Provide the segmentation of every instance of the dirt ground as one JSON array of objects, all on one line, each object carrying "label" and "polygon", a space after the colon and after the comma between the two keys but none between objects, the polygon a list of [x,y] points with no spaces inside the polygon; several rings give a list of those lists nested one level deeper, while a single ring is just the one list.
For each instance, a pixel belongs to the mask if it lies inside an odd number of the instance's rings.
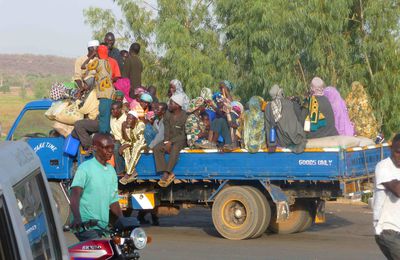
[{"label": "dirt ground", "polygon": [[[307,231],[302,233],[286,235],[279,235],[267,233],[257,239],[241,241],[232,241],[221,238],[213,227],[210,210],[201,208],[182,210],[177,217],[160,217],[161,227],[145,227],[146,232],[152,237],[153,241],[148,247],[141,252],[142,259],[230,259],[353,259],[384,259],[374,240],[372,221],[372,212],[364,203],[353,204],[329,202],[326,207],[327,223],[314,225]],[[72,234],[66,233],[69,244],[75,243],[76,239]]]}]

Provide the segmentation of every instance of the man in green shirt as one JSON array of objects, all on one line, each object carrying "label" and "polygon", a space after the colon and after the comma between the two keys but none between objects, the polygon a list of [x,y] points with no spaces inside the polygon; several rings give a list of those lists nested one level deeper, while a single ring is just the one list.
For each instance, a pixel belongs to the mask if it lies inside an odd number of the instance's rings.
[{"label": "man in green shirt", "polygon": [[82,231],[79,232],[80,223],[93,219],[97,220],[100,227],[106,228],[109,221],[109,210],[118,217],[122,217],[122,212],[118,200],[118,182],[115,170],[107,161],[111,159],[114,149],[114,144],[112,138],[109,134],[103,134],[97,133],[93,138],[93,146],[95,153],[95,157],[83,163],[79,166],[72,183],[71,187],[72,191],[71,198],[71,207],[73,215],[73,220],[71,227],[78,230],[75,234],[80,241],[83,241],[100,237],[102,236],[102,232],[94,227],[90,230]]}]

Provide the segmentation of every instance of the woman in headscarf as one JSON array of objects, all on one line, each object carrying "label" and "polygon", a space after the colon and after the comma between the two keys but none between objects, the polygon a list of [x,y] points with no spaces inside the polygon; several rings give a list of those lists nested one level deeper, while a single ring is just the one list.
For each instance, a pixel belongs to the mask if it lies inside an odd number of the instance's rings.
[{"label": "woman in headscarf", "polygon": [[260,149],[264,148],[266,143],[265,138],[264,116],[262,110],[262,104],[264,100],[258,96],[252,96],[249,101],[249,110],[244,112],[243,123],[244,121],[243,128],[243,137],[245,149],[246,149],[251,153],[256,153]]},{"label": "woman in headscarf", "polygon": [[182,110],[187,111],[190,100],[188,96],[186,94],[183,89],[182,83],[179,80],[175,79],[170,81],[169,89],[168,93],[169,97],[172,97],[172,95],[177,94],[182,94],[183,98],[184,102],[183,100]]},{"label": "woman in headscarf", "polygon": [[351,87],[351,91],[347,97],[346,100],[350,120],[354,123],[355,130],[355,134],[360,136],[364,136],[373,139],[375,139],[379,131],[379,127],[371,106],[369,102],[369,98],[362,84],[356,81],[352,83]]},{"label": "woman in headscarf", "polygon": [[354,127],[349,118],[348,112],[345,101],[342,98],[339,92],[335,87],[329,86],[324,89],[324,95],[329,101],[332,107],[334,115],[336,129],[339,135],[350,136],[354,136]]},{"label": "woman in headscarf", "polygon": [[335,127],[335,120],[333,112],[332,107],[328,99],[324,95],[325,82],[319,77],[314,77],[310,85],[310,96],[306,100],[301,113],[301,122],[304,122],[304,129],[307,133],[307,138],[318,138],[339,135]]},{"label": "woman in headscarf", "polygon": [[[300,153],[304,151],[307,142],[305,133],[303,127],[297,119],[294,109],[293,102],[284,98],[283,91],[278,85],[274,85],[269,91],[272,101],[267,104],[265,111],[265,129],[269,151],[274,151],[277,145],[278,146],[290,148],[295,153]],[[276,140],[272,140],[271,132],[275,132]]]},{"label": "woman in headscarf", "polygon": [[125,185],[135,180],[138,174],[135,168],[137,163],[140,159],[141,151],[146,147],[144,135],[145,125],[140,119],[136,111],[129,111],[127,117],[126,121],[122,125],[122,135],[121,146],[119,152],[125,159],[126,171],[125,175],[121,178],[119,182],[124,185]]},{"label": "woman in headscarf", "polygon": [[189,104],[189,108],[187,112],[190,113],[186,121],[185,126],[185,131],[187,138],[187,143],[190,148],[199,147],[198,145],[200,144],[208,138],[208,133],[201,117],[201,113],[205,111],[205,103],[203,97],[199,97],[191,100]]}]

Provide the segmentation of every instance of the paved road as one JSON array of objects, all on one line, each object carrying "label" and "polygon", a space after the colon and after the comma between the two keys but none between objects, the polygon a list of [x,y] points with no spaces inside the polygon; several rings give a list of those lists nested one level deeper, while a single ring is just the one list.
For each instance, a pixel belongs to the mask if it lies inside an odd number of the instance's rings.
[{"label": "paved road", "polygon": [[[285,235],[265,234],[257,239],[241,241],[231,241],[219,237],[212,225],[210,210],[198,208],[187,210],[182,210],[178,217],[164,217],[160,219],[162,227],[145,227],[146,232],[153,238],[153,242],[141,253],[142,259],[227,259],[231,260],[236,259],[358,259],[385,259],[375,243],[371,224],[372,212],[363,205],[356,205],[333,203],[327,203],[327,223],[315,225],[308,231],[297,234]],[[69,244],[75,242],[74,237],[66,233]]]}]

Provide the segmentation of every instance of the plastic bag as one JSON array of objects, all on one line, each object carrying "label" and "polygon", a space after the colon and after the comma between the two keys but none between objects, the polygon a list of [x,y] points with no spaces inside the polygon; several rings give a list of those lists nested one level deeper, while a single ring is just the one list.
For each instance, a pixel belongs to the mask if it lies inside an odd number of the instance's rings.
[{"label": "plastic bag", "polygon": [[306,148],[328,148],[339,147],[344,149],[347,148],[352,147],[356,147],[360,145],[361,140],[356,137],[350,136],[329,136],[331,137],[316,138],[312,139],[308,139],[306,146]]}]

